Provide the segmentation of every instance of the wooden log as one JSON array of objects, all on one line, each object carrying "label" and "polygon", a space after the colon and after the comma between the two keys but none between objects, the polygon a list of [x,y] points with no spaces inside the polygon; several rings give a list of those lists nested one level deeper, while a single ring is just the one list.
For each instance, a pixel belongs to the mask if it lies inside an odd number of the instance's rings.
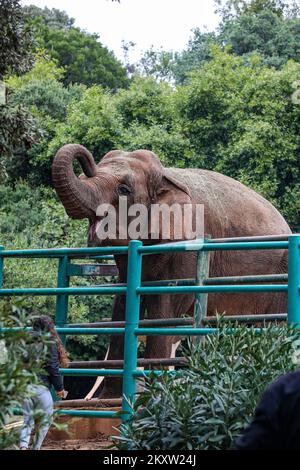
[{"label": "wooden log", "polygon": [[[122,368],[123,364],[123,360],[101,360],[99,361],[74,361],[70,362],[69,367],[72,368],[111,368],[115,367],[118,368]],[[187,362],[186,358],[182,357],[175,358],[166,358],[144,359],[138,359],[138,366],[143,367],[151,365],[158,366],[156,365],[168,366],[172,365],[177,366],[184,366]]]},{"label": "wooden log", "polygon": [[94,399],[88,400],[82,399],[66,400],[62,400],[55,402],[55,407],[58,408],[80,408],[84,409],[89,408],[99,408],[97,407],[103,408],[108,407],[121,406],[122,402],[122,398],[100,399],[96,398]]}]

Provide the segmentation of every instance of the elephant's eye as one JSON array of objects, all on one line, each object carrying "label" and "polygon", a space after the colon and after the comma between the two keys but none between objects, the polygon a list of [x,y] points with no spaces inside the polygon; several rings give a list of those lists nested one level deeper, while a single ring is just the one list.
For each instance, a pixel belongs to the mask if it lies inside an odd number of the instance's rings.
[{"label": "elephant's eye", "polygon": [[122,186],[119,186],[117,190],[119,195],[124,196],[129,196],[131,193],[130,189],[126,186],[124,185],[120,185]]}]

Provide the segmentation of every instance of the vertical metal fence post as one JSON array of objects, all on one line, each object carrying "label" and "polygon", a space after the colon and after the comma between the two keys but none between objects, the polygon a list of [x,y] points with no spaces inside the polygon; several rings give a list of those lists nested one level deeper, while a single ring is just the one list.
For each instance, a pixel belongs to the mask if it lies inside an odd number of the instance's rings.
[{"label": "vertical metal fence post", "polygon": [[288,325],[300,325],[300,294],[299,290],[300,286],[300,235],[293,235],[289,237],[288,260]]},{"label": "vertical metal fence post", "polygon": [[[203,281],[208,278],[209,274],[209,269],[210,251],[203,251],[199,250],[197,254],[197,262],[196,281],[196,285],[199,286],[204,285]],[[203,321],[207,314],[207,307],[208,295],[207,293],[201,294],[196,293],[195,296],[194,319],[194,326],[197,328],[203,326]],[[205,238],[203,243],[208,243],[210,238]],[[201,337],[195,337],[196,341]]]},{"label": "vertical metal fence post", "polygon": [[4,258],[5,257],[1,256],[1,252],[2,250],[3,252],[4,248],[5,247],[0,245],[0,288],[2,288],[3,282],[3,274],[4,262]]},{"label": "vertical metal fence post", "polygon": [[[63,327],[67,321],[68,311],[68,295],[57,295],[56,302],[56,308],[55,323],[56,327]],[[69,287],[69,283],[68,268],[69,260],[67,255],[59,259],[58,273],[57,282],[57,287]],[[66,340],[66,335],[60,335],[63,343],[65,344]]]},{"label": "vertical metal fence post", "polygon": [[122,410],[124,413],[122,416],[122,421],[125,422],[131,418],[132,413],[132,409],[130,405],[134,400],[134,397],[136,393],[136,381],[133,372],[137,367],[138,345],[138,339],[134,332],[139,323],[140,307],[140,296],[137,292],[137,288],[141,286],[142,256],[137,250],[142,246],[142,242],[138,241],[131,241],[129,245],[128,257],[127,278],[126,308],[125,321],[124,356],[123,392]]}]

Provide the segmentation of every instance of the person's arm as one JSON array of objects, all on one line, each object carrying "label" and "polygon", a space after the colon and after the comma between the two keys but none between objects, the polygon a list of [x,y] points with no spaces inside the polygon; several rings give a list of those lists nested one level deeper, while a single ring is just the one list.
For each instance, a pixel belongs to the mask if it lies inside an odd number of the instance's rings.
[{"label": "person's arm", "polygon": [[263,394],[261,400],[256,409],[253,421],[250,424],[242,436],[237,439],[234,449],[238,450],[266,450],[279,449],[282,445],[282,424],[280,421],[280,411],[281,389],[280,385],[275,383],[270,386]]},{"label": "person's arm", "polygon": [[51,354],[49,359],[45,367],[45,369],[48,373],[50,382],[53,386],[56,392],[64,392],[63,379],[59,371],[59,357],[57,347],[56,345],[53,345],[51,349]]}]

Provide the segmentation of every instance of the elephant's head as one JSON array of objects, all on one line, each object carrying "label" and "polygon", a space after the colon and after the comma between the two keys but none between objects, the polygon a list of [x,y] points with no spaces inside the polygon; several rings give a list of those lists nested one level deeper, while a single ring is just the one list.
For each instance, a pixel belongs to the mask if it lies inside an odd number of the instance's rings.
[{"label": "elephant's head", "polygon": [[[89,246],[95,246],[101,244],[103,240],[99,239],[98,228],[105,215],[98,209],[107,203],[116,209],[117,219],[116,223],[117,231],[117,236],[116,240],[109,239],[109,244],[123,245],[128,243],[130,236],[126,239],[120,239],[119,234],[120,223],[119,216],[119,210],[120,201],[127,201],[128,208],[134,204],[143,204],[149,210],[152,204],[163,204],[172,205],[173,203],[186,204],[191,202],[188,188],[171,175],[169,171],[163,167],[157,156],[152,152],[145,150],[137,150],[132,152],[112,151],[106,154],[97,165],[92,155],[85,147],[75,144],[69,144],[62,147],[55,156],[52,168],[53,183],[58,195],[62,202],[68,215],[73,218],[78,219],[86,218],[90,221],[88,240]],[[78,160],[84,173],[77,177],[74,172],[73,165],[73,160]]]}]

